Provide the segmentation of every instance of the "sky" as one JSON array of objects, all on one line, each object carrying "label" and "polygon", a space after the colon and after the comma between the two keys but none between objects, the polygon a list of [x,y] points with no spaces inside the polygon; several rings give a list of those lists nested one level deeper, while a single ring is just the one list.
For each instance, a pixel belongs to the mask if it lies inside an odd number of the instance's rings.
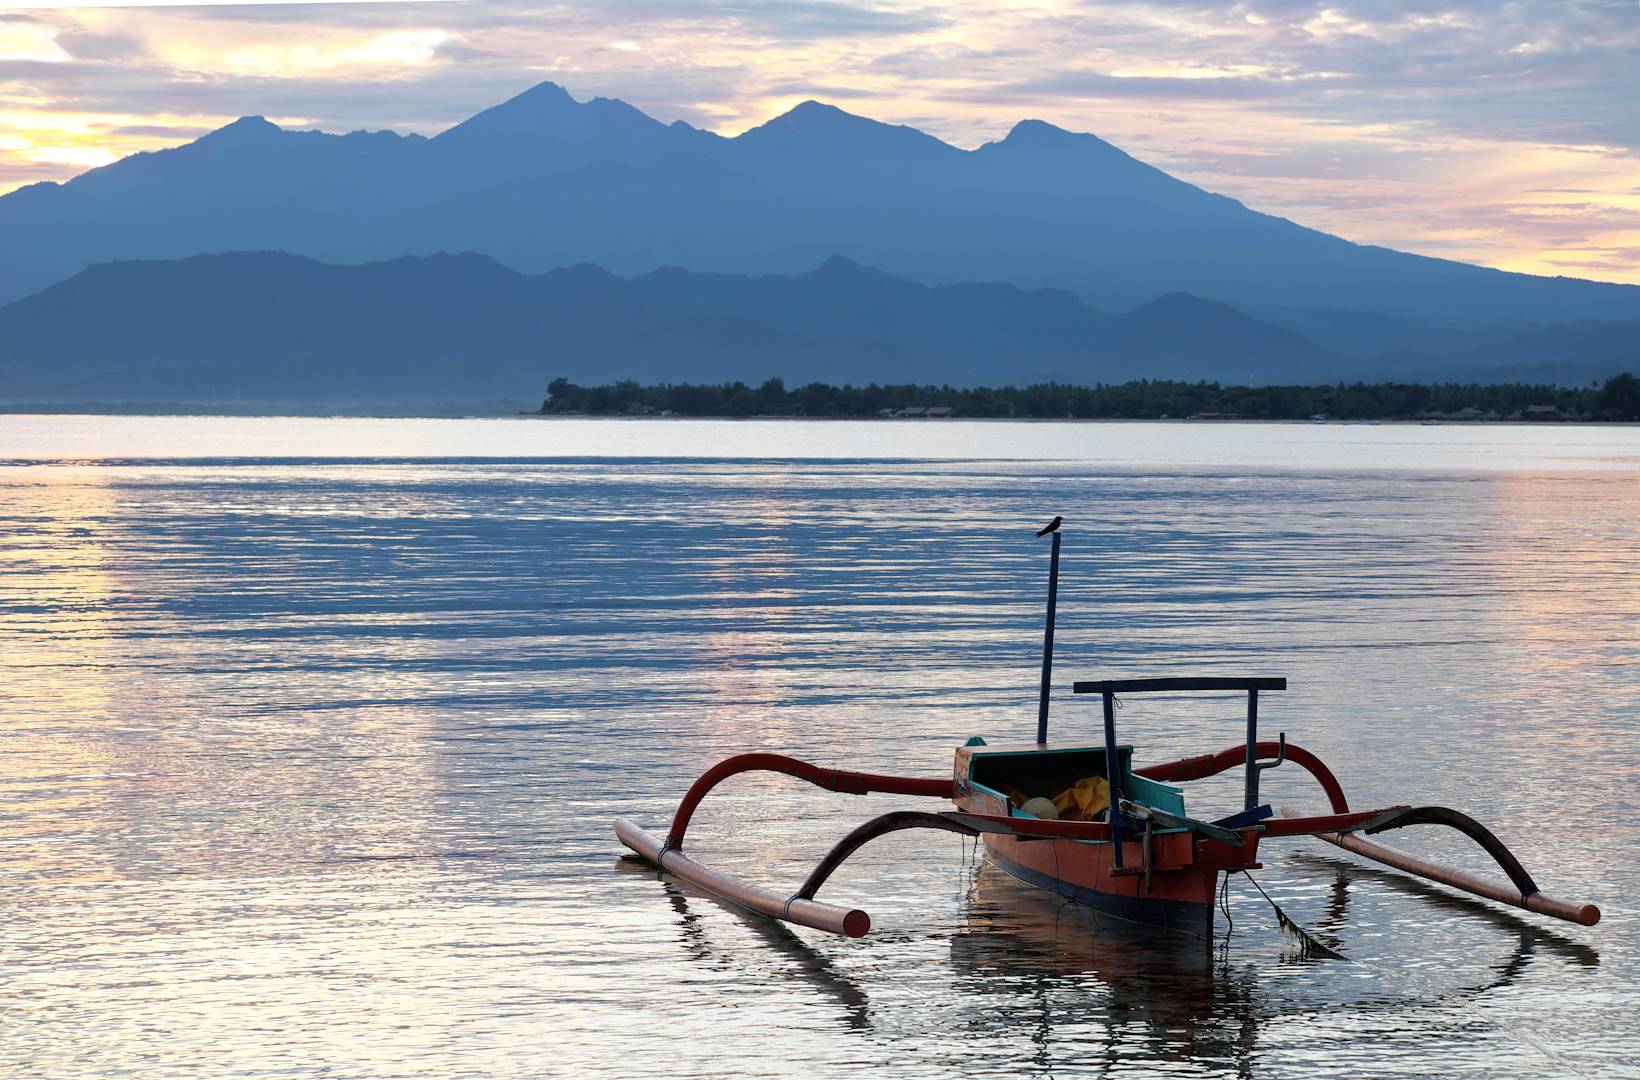
[{"label": "sky", "polygon": [[264,115],[283,126],[337,131],[387,128],[431,134],[547,78],[579,97],[616,96],[667,122],[678,119],[731,136],[812,97],[887,122],[910,124],[968,149],[999,137],[1023,117],[1096,134],[1187,181],[1353,240],[1514,270],[1640,283],[1640,0],[1300,0],[1088,2],[1081,0],[565,0],[427,0],[411,2],[76,8],[47,2],[0,9],[0,192],[37,180],[61,180],[124,155],[185,142],[242,115]]}]

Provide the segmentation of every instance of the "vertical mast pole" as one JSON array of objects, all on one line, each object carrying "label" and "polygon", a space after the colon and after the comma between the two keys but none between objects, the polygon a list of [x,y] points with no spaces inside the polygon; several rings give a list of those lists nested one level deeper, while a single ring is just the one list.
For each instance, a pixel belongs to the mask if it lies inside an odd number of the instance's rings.
[{"label": "vertical mast pole", "polygon": [[1046,617],[1037,732],[1037,743],[1042,744],[1047,742],[1047,731],[1056,609],[1057,587],[1061,533],[1056,530],[1051,534],[1052,544],[1051,548],[1049,584]]},{"label": "vertical mast pole", "polygon": [[1259,773],[1261,767],[1257,760],[1258,689],[1248,689],[1244,792],[1244,811],[1252,811],[1257,807],[1259,795]]},{"label": "vertical mast pole", "polygon": [[1119,809],[1124,796],[1120,758],[1114,727],[1115,692],[1107,685],[1103,691],[1103,709],[1106,773],[1109,808],[1106,817],[1110,827],[1113,866],[1120,870],[1123,866],[1122,846],[1123,842],[1122,826],[1126,819]]}]

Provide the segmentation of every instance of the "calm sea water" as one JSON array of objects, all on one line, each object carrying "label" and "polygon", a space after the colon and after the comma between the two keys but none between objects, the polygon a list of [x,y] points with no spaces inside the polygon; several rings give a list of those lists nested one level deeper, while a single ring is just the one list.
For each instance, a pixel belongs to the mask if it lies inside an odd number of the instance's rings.
[{"label": "calm sea water", "polygon": [[[869,1069],[888,1076],[1633,1076],[1640,1040],[1640,428],[353,420],[0,417],[0,1076],[825,1076]],[[1258,882],[1349,961],[1301,959],[1246,879],[1231,882],[1229,939],[1209,953],[1142,950],[989,868],[954,836],[909,834],[879,840],[844,867],[822,894],[872,912],[873,933],[848,942],[746,916],[624,859],[608,825],[618,815],[661,826],[690,780],[721,756],[762,748],[839,766],[939,777],[965,737],[1029,738],[1033,724],[1046,552],[1030,531],[1057,512],[1066,517],[1053,731],[1093,738],[1097,711],[1068,693],[1072,679],[1204,672],[1286,675],[1292,688],[1265,701],[1265,723],[1328,760],[1356,805],[1450,804],[1493,825],[1552,894],[1602,905],[1606,921],[1587,930],[1456,897],[1307,839],[1268,844]],[[784,779],[744,777],[712,796],[690,833],[697,858],[787,888],[853,823],[912,800],[825,794]],[[1236,700],[1130,700],[1118,723],[1145,761],[1224,748],[1240,737]],[[1392,841],[1481,871],[1485,857],[1422,827]],[[1238,808],[1240,779],[1232,773],[1188,790],[1203,817]],[[1320,805],[1306,774],[1285,766],[1264,779],[1272,802]]]}]

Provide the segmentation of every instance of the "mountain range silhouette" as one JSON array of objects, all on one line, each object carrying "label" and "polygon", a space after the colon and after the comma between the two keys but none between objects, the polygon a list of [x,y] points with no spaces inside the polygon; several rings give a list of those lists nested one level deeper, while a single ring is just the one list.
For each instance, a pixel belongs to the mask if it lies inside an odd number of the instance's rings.
[{"label": "mountain range silhouette", "polygon": [[[936,381],[1018,382],[1036,373],[1194,373],[1241,382],[1421,370],[1485,377],[1541,369],[1570,380],[1589,357],[1633,358],[1629,324],[1640,319],[1640,287],[1508,273],[1347,242],[1179,181],[1096,137],[1025,119],[1000,140],[966,151],[909,127],[882,124],[812,100],[733,138],[656,120],[618,99],[579,100],[546,82],[434,136],[290,131],[248,116],[181,147],[133,156],[65,182],[30,185],[0,199],[0,304],[0,398],[29,393],[51,372],[29,372],[48,355],[19,335],[46,311],[103,320],[107,313],[67,305],[95,283],[102,303],[137,314],[112,291],[155,296],[177,277],[154,263],[219,252],[283,252],[335,266],[291,262],[318,276],[348,264],[383,263],[358,280],[411,273],[399,258],[469,251],[489,258],[460,264],[430,260],[421,269],[467,302],[481,281],[514,296],[539,274],[592,263],[646,310],[676,314],[680,300],[658,296],[660,281],[713,302],[688,317],[734,318],[780,337],[779,357],[811,357],[802,371],[766,364],[747,375],[842,380],[873,365],[845,356],[840,341],[861,341]],[[818,314],[777,307],[783,288],[816,291],[833,255],[885,275],[870,292],[876,315],[820,324]],[[1018,287],[989,328],[955,302],[938,317],[925,314],[977,281]],[[141,366],[112,330],[99,358],[49,353],[57,372]],[[336,313],[336,330],[385,341],[368,308]],[[653,373],[675,379],[706,377],[708,347],[691,337],[670,354],[701,356],[701,365]],[[535,332],[569,342],[586,328],[538,322]],[[615,356],[615,326],[577,355]],[[897,311],[895,297],[921,296],[925,315]],[[117,272],[82,270],[118,260],[144,260]],[[466,285],[444,271],[458,264],[475,275]],[[62,292],[14,304],[59,282]],[[202,305],[181,319],[212,321]],[[734,289],[714,274],[746,277]],[[267,352],[244,341],[244,357]],[[930,336],[907,341],[908,325]]]},{"label": "mountain range silhouette", "polygon": [[[760,381],[778,372],[791,386],[807,382],[910,382],[970,385],[1056,381],[1085,384],[1142,378],[1313,383],[1333,376],[1417,376],[1406,357],[1380,357],[1374,370],[1359,369],[1293,331],[1262,322],[1219,302],[1173,293],[1118,315],[1102,313],[1065,290],[1024,290],[1009,284],[923,285],[835,256],[799,276],[702,274],[671,267],[626,279],[589,264],[525,276],[479,254],[412,257],[356,266],[331,265],[284,253],[244,252],[170,260],[103,263],[0,311],[0,401],[204,401],[226,398],[300,405],[523,400],[558,375],[589,385],[627,377],[647,382]],[[1599,362],[1577,381],[1607,371],[1603,336],[1579,354]],[[1424,358],[1471,376],[1462,358]],[[1628,346],[1640,340],[1638,323],[1626,324]]]}]

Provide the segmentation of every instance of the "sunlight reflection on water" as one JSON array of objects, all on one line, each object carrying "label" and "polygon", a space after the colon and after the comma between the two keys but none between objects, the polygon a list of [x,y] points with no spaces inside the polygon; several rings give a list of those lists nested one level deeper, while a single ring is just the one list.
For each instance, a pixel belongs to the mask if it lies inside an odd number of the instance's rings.
[{"label": "sunlight reflection on water", "polygon": [[[608,429],[478,420],[408,451],[405,421],[317,421],[171,420],[162,437],[87,419],[2,419],[0,458],[120,458],[120,463],[0,466],[0,637],[5,645],[4,711],[0,1074],[60,1076],[154,1073],[787,1075],[878,1065],[898,1075],[1013,1074],[1460,1076],[1613,1074],[1640,1054],[1635,775],[1640,775],[1640,431],[1480,429],[1455,451],[1443,429],[1336,429],[1229,427],[1168,452],[1169,425],[972,425],[945,437],[979,458],[1020,457],[1019,429],[1053,461],[863,459],[851,425],[796,425],[726,425],[749,460],[684,460],[701,428],[617,424],[642,442],[638,458],[546,462],[514,441]],[[1603,905],[1608,921],[1587,931],[1456,899],[1308,841],[1267,845],[1262,885],[1355,963],[1299,961],[1247,885],[1233,885],[1231,947],[1213,958],[1135,948],[981,864],[955,838],[889,837],[863,850],[826,889],[873,912],[875,930],[858,943],[787,929],[691,895],[618,855],[611,818],[661,823],[694,775],[723,755],[754,748],[873,770],[939,776],[962,738],[1028,736],[1034,700],[1044,554],[1027,527],[1066,514],[1054,730],[1092,733],[1088,707],[1064,694],[1072,678],[1209,670],[1286,674],[1293,689],[1266,704],[1266,722],[1327,759],[1357,805],[1435,801],[1492,824],[1552,892]],[[709,799],[690,834],[697,856],[761,881],[794,883],[849,825],[904,801],[819,794],[782,780],[746,776]],[[1235,711],[1221,700],[1130,703],[1120,723],[1151,761],[1235,742]],[[1240,781],[1227,775],[1190,791],[1195,810],[1234,809]],[[1301,774],[1266,773],[1270,801],[1315,802]],[[1409,833],[1405,843],[1482,870],[1469,849]],[[334,462],[377,443],[395,460]],[[1598,441],[1608,472],[1576,471]],[[188,444],[219,460],[170,461]],[[1286,470],[1297,439],[1315,454]]]}]

